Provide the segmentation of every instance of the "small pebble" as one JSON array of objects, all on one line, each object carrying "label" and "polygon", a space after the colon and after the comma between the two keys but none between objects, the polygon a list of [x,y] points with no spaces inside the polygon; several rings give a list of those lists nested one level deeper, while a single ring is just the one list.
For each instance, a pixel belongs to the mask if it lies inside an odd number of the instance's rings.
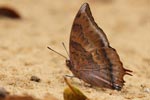
[{"label": "small pebble", "polygon": [[35,76],[31,76],[31,80],[30,78],[31,81],[40,82],[41,80],[39,77]]},{"label": "small pebble", "polygon": [[145,87],[144,92],[150,93],[150,88],[146,88]]}]

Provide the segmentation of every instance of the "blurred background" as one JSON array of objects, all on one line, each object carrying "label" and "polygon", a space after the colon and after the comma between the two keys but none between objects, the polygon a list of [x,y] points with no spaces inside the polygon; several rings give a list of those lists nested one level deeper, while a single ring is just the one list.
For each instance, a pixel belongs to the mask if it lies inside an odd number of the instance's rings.
[{"label": "blurred background", "polygon": [[[124,87],[121,92],[115,92],[111,90],[99,90],[82,86],[80,86],[80,81],[72,83],[82,89],[84,93],[95,100],[116,100],[126,100],[130,99],[135,100],[148,100],[150,97],[150,48],[150,0],[0,0],[0,7],[5,6],[9,7],[13,9],[18,12],[22,19],[13,19],[2,17],[0,17],[0,86],[5,88],[10,91],[11,94],[22,94],[24,93],[31,94],[37,97],[41,97],[48,93],[52,94],[62,100],[62,93],[65,86],[66,86],[62,77],[62,76],[67,74],[71,75],[70,71],[66,68],[65,63],[65,59],[61,57],[53,52],[48,50],[47,46],[51,47],[62,54],[67,56],[67,55],[61,43],[64,42],[68,50],[70,33],[71,29],[74,18],[80,7],[85,2],[89,3],[93,16],[97,24],[103,29],[107,36],[111,46],[116,49],[125,68],[127,68],[133,71],[133,75],[131,78],[130,76],[124,77],[126,82]],[[31,75],[36,75],[41,79],[41,83],[31,82],[30,79]]]}]

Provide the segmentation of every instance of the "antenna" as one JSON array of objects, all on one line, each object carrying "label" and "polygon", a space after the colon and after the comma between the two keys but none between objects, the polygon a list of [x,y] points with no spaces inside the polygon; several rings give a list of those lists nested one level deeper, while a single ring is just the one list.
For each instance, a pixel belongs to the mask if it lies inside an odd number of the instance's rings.
[{"label": "antenna", "polygon": [[47,47],[48,49],[52,51],[65,58],[65,59],[69,59],[67,57],[63,55],[49,47]]},{"label": "antenna", "polygon": [[63,41],[62,43],[63,47],[64,47],[67,54],[70,59],[69,54]]}]

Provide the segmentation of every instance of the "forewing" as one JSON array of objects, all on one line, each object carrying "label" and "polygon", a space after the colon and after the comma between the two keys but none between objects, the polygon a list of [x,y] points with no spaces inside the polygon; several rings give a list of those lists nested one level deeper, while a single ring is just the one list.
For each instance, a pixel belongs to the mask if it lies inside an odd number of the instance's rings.
[{"label": "forewing", "polygon": [[[93,18],[88,4],[87,3],[83,4],[77,14],[73,23],[73,24],[70,37],[70,54],[70,58],[73,64],[77,65],[80,61],[81,66],[82,64],[86,66],[90,63],[94,63],[88,61],[88,63],[86,63],[83,61],[82,61],[83,59],[87,61],[88,60],[87,57],[89,54],[97,49],[110,46],[109,45],[109,43],[106,37],[106,36],[102,30],[98,27]],[[88,55],[87,54],[88,52]],[[90,61],[90,58],[89,59]]]}]

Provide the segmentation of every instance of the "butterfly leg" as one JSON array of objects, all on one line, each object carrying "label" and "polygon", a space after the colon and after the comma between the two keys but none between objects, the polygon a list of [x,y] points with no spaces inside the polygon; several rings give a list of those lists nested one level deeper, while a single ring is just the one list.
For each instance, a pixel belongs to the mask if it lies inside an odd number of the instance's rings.
[{"label": "butterfly leg", "polygon": [[92,88],[93,86],[92,85],[85,82],[83,83],[85,87],[87,87]]},{"label": "butterfly leg", "polygon": [[72,79],[76,77],[75,76],[67,75],[63,76],[66,77],[67,77]]}]

